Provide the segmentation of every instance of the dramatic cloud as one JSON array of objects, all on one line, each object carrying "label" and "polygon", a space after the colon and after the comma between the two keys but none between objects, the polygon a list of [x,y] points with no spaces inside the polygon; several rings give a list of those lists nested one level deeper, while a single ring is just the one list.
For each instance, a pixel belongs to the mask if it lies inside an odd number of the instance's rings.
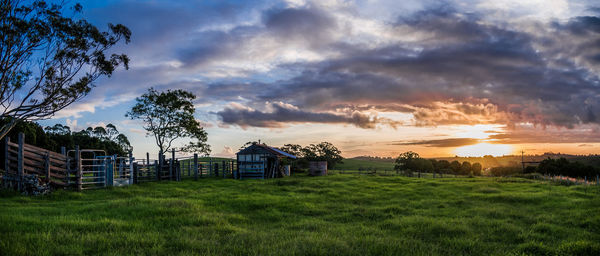
[{"label": "dramatic cloud", "polygon": [[[201,119],[215,127],[251,127],[284,128],[291,124],[316,123],[360,127],[368,133],[381,126],[426,128],[440,126],[490,124],[507,126],[507,130],[489,137],[494,143],[531,143],[545,141],[590,143],[598,141],[600,121],[600,18],[597,6],[585,1],[573,4],[567,1],[497,1],[475,0],[466,5],[461,1],[383,1],[365,3],[350,1],[141,1],[131,0],[112,2],[87,11],[99,23],[111,22],[127,24],[133,31],[132,45],[122,47],[132,58],[130,71],[116,73],[112,78],[102,81],[89,97],[56,116],[83,118],[82,112],[100,114],[99,108],[125,104],[152,86],[159,89],[180,88],[192,91],[198,96],[196,104]],[[466,139],[401,141],[402,145],[457,146],[477,142]]]},{"label": "dramatic cloud", "polygon": [[[385,47],[366,49],[351,45],[340,46],[343,56],[325,61],[296,64],[304,70],[301,74],[290,79],[268,84],[262,83],[246,86],[257,93],[244,96],[253,102],[281,101],[292,104],[308,111],[330,111],[341,108],[371,108],[375,110],[394,110],[413,113],[417,124],[424,125],[492,123],[511,124],[521,122],[531,122],[536,124],[571,127],[575,125],[600,122],[595,115],[600,109],[600,88],[594,60],[600,40],[595,17],[577,17],[565,23],[522,25],[545,27],[544,33],[538,34],[521,31],[514,28],[486,23],[475,15],[465,15],[451,11],[437,10],[431,12],[425,11],[407,19],[402,19],[394,26],[411,32],[407,36],[423,37],[419,42],[394,43]],[[585,34],[587,44],[572,46],[554,37],[552,31],[569,34],[572,38]],[[572,55],[563,56],[563,52],[557,49],[568,48],[575,49]]]},{"label": "dramatic cloud", "polygon": [[480,141],[479,139],[463,138],[452,138],[448,139],[428,140],[426,140],[414,141],[393,143],[392,145],[424,145],[430,147],[457,147],[469,145],[473,145],[479,143]]},{"label": "dramatic cloud", "polygon": [[252,126],[259,127],[279,128],[288,123],[333,123],[352,124],[358,127],[365,128],[375,128],[379,118],[366,115],[359,112],[355,112],[344,115],[329,113],[319,113],[302,111],[296,107],[287,104],[279,103],[268,104],[270,111],[266,112],[262,112],[254,109],[235,105],[232,107],[228,107],[217,113],[221,118],[224,123],[231,124],[235,124],[244,127]]},{"label": "dramatic cloud", "polygon": [[552,128],[540,129],[539,127],[529,126],[524,126],[513,129],[508,132],[490,135],[489,139],[496,143],[510,144],[531,143],[575,143],[579,142],[596,143],[600,143],[600,127],[593,125],[582,125],[572,129],[562,128]]}]

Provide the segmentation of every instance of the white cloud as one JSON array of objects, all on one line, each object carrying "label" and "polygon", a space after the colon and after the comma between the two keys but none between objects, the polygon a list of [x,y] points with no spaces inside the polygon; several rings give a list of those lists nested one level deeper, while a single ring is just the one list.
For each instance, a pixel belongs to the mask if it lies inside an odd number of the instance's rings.
[{"label": "white cloud", "polygon": [[68,126],[69,127],[71,131],[77,131],[79,130],[78,123],[77,119],[66,119],[66,126]]},{"label": "white cloud", "polygon": [[215,156],[220,157],[225,157],[230,158],[235,156],[235,154],[233,150],[230,146],[224,146],[222,150],[217,154],[215,154]]}]

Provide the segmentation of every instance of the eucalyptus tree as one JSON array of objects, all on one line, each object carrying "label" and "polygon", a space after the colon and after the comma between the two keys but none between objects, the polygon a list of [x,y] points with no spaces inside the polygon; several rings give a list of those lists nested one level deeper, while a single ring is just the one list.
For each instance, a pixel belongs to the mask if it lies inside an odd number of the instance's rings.
[{"label": "eucalyptus tree", "polygon": [[188,138],[193,140],[187,144],[179,148],[179,150],[189,152],[210,153],[210,146],[206,143],[207,139],[207,134],[198,120],[194,118],[195,109],[192,102],[196,97],[190,92],[183,90],[169,90],[162,92],[158,92],[154,88],[150,88],[146,93],[136,99],[136,103],[129,112],[125,115],[133,120],[140,120],[144,122],[143,128],[147,131],[147,136],[153,136],[160,151],[166,152],[173,147],[174,141],[180,138]]},{"label": "eucalyptus tree", "polygon": [[130,30],[122,24],[108,24],[108,31],[102,31],[84,19],[76,19],[82,9],[81,4],[76,4],[71,8],[67,8],[63,2],[52,4],[41,1],[0,0],[0,119],[5,120],[0,128],[0,140],[20,121],[46,119],[88,94],[94,86],[94,82],[101,76],[111,76],[118,65],[124,65],[127,70],[129,59],[125,54],[107,54],[108,50],[122,40],[129,44],[131,34]]}]

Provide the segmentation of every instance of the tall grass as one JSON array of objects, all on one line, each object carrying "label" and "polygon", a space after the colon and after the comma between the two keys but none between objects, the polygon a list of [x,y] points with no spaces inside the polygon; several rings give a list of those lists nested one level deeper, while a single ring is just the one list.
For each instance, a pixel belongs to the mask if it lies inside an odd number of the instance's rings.
[{"label": "tall grass", "polygon": [[236,180],[211,178],[198,181],[147,183],[130,187],[81,192],[59,191],[44,197],[27,197],[4,191],[0,198],[0,255],[94,254],[129,255],[156,254],[315,255],[517,255],[527,254],[550,255],[600,255],[600,192],[598,187],[564,186],[517,178],[464,178],[420,179],[395,176],[332,175],[324,177],[292,177],[270,180]]}]

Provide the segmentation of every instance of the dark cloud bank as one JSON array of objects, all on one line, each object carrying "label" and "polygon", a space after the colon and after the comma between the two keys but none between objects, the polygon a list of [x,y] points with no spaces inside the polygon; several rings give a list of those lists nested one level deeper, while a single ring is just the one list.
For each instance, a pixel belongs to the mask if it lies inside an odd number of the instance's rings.
[{"label": "dark cloud bank", "polygon": [[[409,18],[400,19],[394,26],[409,31],[407,38],[423,31],[434,35],[414,43],[392,44],[374,49],[343,43],[330,44],[340,52],[340,57],[318,62],[286,64],[304,72],[290,79],[271,83],[249,84],[231,91],[244,95],[250,100],[249,104],[280,101],[294,105],[302,110],[262,112],[258,110],[226,109],[217,113],[225,123],[264,127],[278,126],[288,121],[333,123],[344,122],[371,129],[373,124],[365,125],[348,115],[344,118],[332,113],[340,109],[408,112],[413,114],[418,125],[494,123],[514,124],[524,122],[545,126],[571,127],[582,124],[596,124],[600,122],[597,116],[600,110],[600,86],[598,75],[600,68],[600,17],[576,17],[565,23],[532,23],[512,25],[499,25],[487,24],[476,15],[464,15],[448,10],[434,10],[419,13]],[[315,19],[308,10],[283,10],[269,13],[267,24],[288,12],[294,14],[277,23],[275,32],[290,36],[296,31],[304,31],[308,25],[316,35],[312,40],[322,40],[319,32],[321,28],[330,29],[328,19]],[[210,86],[236,88],[235,84],[211,84]],[[305,17],[318,25],[302,21]]]},{"label": "dark cloud bank", "polygon": [[[274,82],[250,82],[240,83],[229,80],[206,84],[185,85],[196,89],[202,100],[240,103],[248,107],[227,107],[215,113],[224,124],[246,127],[283,127],[289,123],[331,123],[348,124],[363,128],[374,128],[380,125],[399,125],[399,123],[372,113],[385,111],[409,113],[414,116],[414,124],[425,126],[486,123],[505,124],[511,127],[524,123],[570,129],[583,125],[599,126],[600,122],[600,16],[575,17],[567,21],[507,23],[503,24],[491,23],[475,13],[464,14],[447,7],[419,12],[409,17],[398,18],[389,28],[400,39],[386,44],[371,45],[366,42],[350,42],[334,35],[352,30],[339,22],[333,14],[313,6],[302,8],[271,8],[261,13],[261,24],[238,26],[227,30],[209,29],[191,33],[177,33],[181,26],[191,30],[200,23],[209,25],[218,22],[239,20],[240,7],[225,2],[210,10],[205,18],[183,8],[176,9],[182,19],[165,19],[165,24],[156,27],[166,37],[183,36],[184,46],[173,50],[184,68],[196,68],[216,60],[232,59],[255,38],[269,37],[281,45],[301,45],[315,52],[332,54],[323,60],[281,64],[277,70],[289,70],[297,74]],[[447,141],[425,141],[403,142],[438,146],[463,145],[475,142],[459,139]],[[137,31],[147,31],[144,26]],[[509,137],[497,138],[508,141]],[[515,137],[519,142],[526,139]]]}]

